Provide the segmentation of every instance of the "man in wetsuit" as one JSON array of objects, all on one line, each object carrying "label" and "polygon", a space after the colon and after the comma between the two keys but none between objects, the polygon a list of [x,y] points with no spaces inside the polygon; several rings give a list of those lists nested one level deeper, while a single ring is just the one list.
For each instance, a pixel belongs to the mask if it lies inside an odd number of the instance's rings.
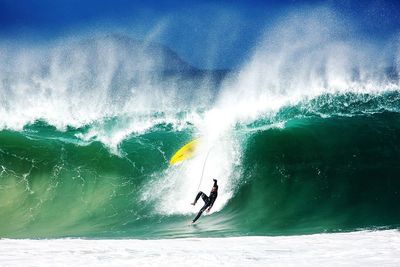
[{"label": "man in wetsuit", "polygon": [[196,221],[201,215],[204,211],[209,212],[211,209],[218,195],[218,189],[217,180],[215,179],[213,179],[214,183],[209,197],[204,193],[201,191],[198,193],[195,199],[195,201],[190,205],[195,205],[200,197],[200,195],[205,203],[203,207],[202,207],[197,215],[193,220],[192,223],[195,223]]}]

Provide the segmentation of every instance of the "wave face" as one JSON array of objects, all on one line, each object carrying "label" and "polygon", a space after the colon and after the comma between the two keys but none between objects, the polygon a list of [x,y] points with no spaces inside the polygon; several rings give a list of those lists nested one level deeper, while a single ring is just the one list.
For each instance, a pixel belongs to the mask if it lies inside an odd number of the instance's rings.
[{"label": "wave face", "polygon": [[[117,236],[155,237],[164,236],[278,234],[294,234],[350,230],[362,228],[397,227],[400,220],[397,203],[400,199],[400,166],[400,113],[391,111],[345,116],[336,115],[327,117],[299,112],[301,107],[284,107],[276,118],[283,123],[272,123],[270,118],[261,118],[249,124],[236,126],[229,141],[235,143],[234,148],[223,140],[220,148],[211,148],[205,167],[205,176],[202,187],[208,193],[212,183],[210,177],[219,177],[220,195],[212,215],[203,217],[195,228],[185,226],[198,210],[189,205],[196,192],[205,155],[201,154],[183,164],[173,167],[168,166],[168,161],[175,151],[195,134],[195,128],[189,124],[181,129],[175,129],[171,124],[163,123],[155,125],[143,133],[130,135],[119,144],[117,155],[99,141],[83,141],[79,138],[91,130],[91,126],[63,131],[39,121],[19,131],[4,130],[0,132],[1,194],[1,211],[0,231],[2,237]],[[399,92],[373,97],[375,101],[385,103],[395,98],[400,101]],[[329,96],[338,103],[349,96]]]},{"label": "wave face", "polygon": [[[1,44],[0,127],[0,237],[128,237],[151,238],[169,237],[298,234],[398,227],[400,220],[399,206],[400,194],[400,97],[397,53],[371,44],[350,40],[342,33],[349,25],[341,25],[329,10],[320,9],[289,15],[261,40],[253,55],[235,72],[200,71],[187,64],[171,51],[161,46],[133,41],[128,38],[110,36],[82,42],[76,40],[40,47],[13,47]],[[198,189],[209,193],[213,177],[219,180],[219,195],[210,216],[202,216],[196,226],[187,227],[187,222],[193,218],[200,207],[190,205]],[[169,166],[168,161],[177,149],[192,139],[199,137],[201,141],[196,156],[176,166]],[[323,23],[318,20],[322,16],[327,18]]]}]

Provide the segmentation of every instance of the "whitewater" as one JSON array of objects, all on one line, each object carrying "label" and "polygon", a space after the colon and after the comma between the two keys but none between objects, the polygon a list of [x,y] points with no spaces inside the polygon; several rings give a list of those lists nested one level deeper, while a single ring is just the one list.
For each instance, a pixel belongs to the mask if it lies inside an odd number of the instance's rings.
[{"label": "whitewater", "polygon": [[[285,237],[237,237],[192,239],[194,238],[165,240],[94,240],[72,239],[34,240],[1,240],[0,260],[3,266],[14,266],[18,265],[31,266],[63,266],[73,264],[79,266],[95,265],[100,266],[164,266],[168,263],[177,266],[195,265],[200,266],[319,266],[377,266],[399,266],[400,234],[396,231],[390,231],[345,233],[335,234],[321,234],[305,236]],[[35,259],[33,264],[31,259]]]},{"label": "whitewater", "polygon": [[[107,34],[68,37],[52,43],[36,44],[0,42],[0,266],[44,266],[71,265],[128,266],[141,264],[148,266],[197,264],[201,266],[216,265],[236,266],[349,265],[399,265],[400,180],[400,131],[399,50],[396,40],[389,40],[384,44],[355,38],[356,34],[338,15],[327,8],[300,10],[286,16],[264,34],[240,68],[233,70],[203,70],[193,67],[172,50],[160,44],[123,35]],[[214,178],[218,178],[219,196],[210,214],[202,216],[195,226],[187,226],[200,207],[190,205],[199,188],[208,195]],[[169,166],[169,159],[181,146],[196,138],[201,140],[195,156],[175,166]]]}]

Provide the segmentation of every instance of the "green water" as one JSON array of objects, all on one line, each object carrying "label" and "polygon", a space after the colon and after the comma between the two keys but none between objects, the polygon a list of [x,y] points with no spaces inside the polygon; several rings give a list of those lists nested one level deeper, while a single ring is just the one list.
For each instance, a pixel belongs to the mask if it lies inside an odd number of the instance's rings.
[{"label": "green water", "polygon": [[[222,209],[210,216],[201,217],[198,225],[190,227],[186,226],[187,221],[193,218],[194,214],[176,213],[167,215],[157,212],[158,200],[143,201],[143,191],[148,182],[166,179],[163,175],[169,167],[168,160],[179,147],[191,139],[197,132],[191,123],[179,130],[166,123],[157,124],[143,133],[129,135],[118,146],[117,153],[97,140],[82,140],[78,135],[91,130],[92,124],[82,128],[70,128],[60,131],[42,121],[27,125],[20,131],[0,130],[0,236],[21,238],[74,237],[122,237],[155,238],[199,236],[276,235],[345,231],[360,229],[395,228],[400,224],[400,113],[395,110],[398,105],[398,94],[377,98],[362,96],[355,100],[347,95],[335,100],[333,96],[326,96],[295,106],[285,107],[272,117],[266,115],[249,124],[234,126],[232,130],[235,141],[240,145],[240,162],[236,164],[234,173],[241,178],[232,186],[232,195]],[[281,122],[280,127],[268,127],[277,122]],[[171,190],[170,194],[180,195]]]}]

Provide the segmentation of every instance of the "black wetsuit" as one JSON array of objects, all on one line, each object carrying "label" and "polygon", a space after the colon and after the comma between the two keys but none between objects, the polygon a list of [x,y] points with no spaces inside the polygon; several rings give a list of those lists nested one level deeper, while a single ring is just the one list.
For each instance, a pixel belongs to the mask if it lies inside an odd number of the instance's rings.
[{"label": "black wetsuit", "polygon": [[202,207],[197,215],[193,220],[192,222],[194,223],[201,215],[207,208],[211,208],[213,205],[218,195],[217,189],[215,192],[211,192],[209,197],[204,193],[200,191],[197,195],[194,202],[195,204],[200,197],[200,195],[205,203],[203,207]]}]

